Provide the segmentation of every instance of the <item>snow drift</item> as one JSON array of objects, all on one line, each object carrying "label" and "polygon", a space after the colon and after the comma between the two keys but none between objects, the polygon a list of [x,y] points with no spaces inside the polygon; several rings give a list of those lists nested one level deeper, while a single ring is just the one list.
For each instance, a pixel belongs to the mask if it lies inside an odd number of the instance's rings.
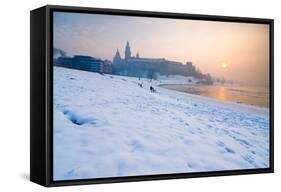
[{"label": "snow drift", "polygon": [[[150,93],[149,88],[152,83],[145,79],[138,80],[138,78],[108,75],[56,67],[54,67],[54,180],[94,178],[124,176],[161,174],[174,173],[246,169],[263,168],[269,167],[269,109],[213,99],[164,89],[156,86],[160,82],[155,80],[152,84],[156,89],[156,93]],[[143,88],[137,85],[142,82]]]}]

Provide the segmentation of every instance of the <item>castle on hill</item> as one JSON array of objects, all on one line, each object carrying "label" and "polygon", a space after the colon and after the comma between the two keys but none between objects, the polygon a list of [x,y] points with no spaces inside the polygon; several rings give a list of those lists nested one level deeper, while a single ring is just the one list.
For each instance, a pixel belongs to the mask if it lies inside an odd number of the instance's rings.
[{"label": "castle on hill", "polygon": [[58,53],[54,55],[54,65],[64,67],[94,72],[120,75],[138,77],[142,77],[152,79],[156,79],[158,75],[174,75],[191,76],[200,79],[211,79],[210,75],[205,75],[199,72],[191,62],[187,62],[184,64],[180,62],[173,61],[167,60],[164,58],[149,58],[141,57],[139,53],[134,56],[133,57],[129,43],[127,41],[125,48],[124,58],[122,58],[118,49],[117,50],[112,62],[108,60],[103,60],[95,57],[84,55],[75,55],[72,57],[68,57],[62,50],[58,49],[53,49]]},{"label": "castle on hill", "polygon": [[193,76],[195,77],[199,75],[195,68],[192,64],[192,62],[186,62],[186,64],[179,62],[166,60],[165,58],[150,58],[140,57],[140,53],[136,53],[136,56],[132,56],[131,49],[128,40],[125,47],[124,59],[122,58],[118,48],[113,60],[112,70],[114,74],[140,77],[153,78],[157,76],[157,74],[162,75],[174,75]]}]

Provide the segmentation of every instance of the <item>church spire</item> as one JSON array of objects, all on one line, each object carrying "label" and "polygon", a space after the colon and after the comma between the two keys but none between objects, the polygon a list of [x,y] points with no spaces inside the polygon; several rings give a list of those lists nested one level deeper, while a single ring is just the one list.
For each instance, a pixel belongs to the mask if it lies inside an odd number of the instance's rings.
[{"label": "church spire", "polygon": [[120,64],[121,62],[121,57],[119,51],[119,49],[117,49],[116,53],[113,59],[113,64]]},{"label": "church spire", "polygon": [[129,43],[128,40],[125,48],[125,60],[132,58],[131,57],[131,52]]}]

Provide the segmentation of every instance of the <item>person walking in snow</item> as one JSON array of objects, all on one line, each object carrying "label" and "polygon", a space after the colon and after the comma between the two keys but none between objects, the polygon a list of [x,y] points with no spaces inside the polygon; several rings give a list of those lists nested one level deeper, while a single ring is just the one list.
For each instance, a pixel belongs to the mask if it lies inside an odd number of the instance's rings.
[{"label": "person walking in snow", "polygon": [[156,92],[155,88],[152,86],[150,86],[150,91],[154,93],[155,92]]}]

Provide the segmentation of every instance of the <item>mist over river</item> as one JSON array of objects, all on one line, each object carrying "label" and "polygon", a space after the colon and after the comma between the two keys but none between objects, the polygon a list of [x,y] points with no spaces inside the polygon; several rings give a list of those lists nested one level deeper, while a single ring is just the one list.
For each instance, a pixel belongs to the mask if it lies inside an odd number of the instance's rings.
[{"label": "mist over river", "polygon": [[212,85],[192,84],[194,85],[186,84],[161,84],[163,85],[158,85],[161,87],[182,92],[204,96],[224,100],[240,103],[259,106],[268,108],[269,106],[269,88],[267,87],[252,86],[232,85]]}]

